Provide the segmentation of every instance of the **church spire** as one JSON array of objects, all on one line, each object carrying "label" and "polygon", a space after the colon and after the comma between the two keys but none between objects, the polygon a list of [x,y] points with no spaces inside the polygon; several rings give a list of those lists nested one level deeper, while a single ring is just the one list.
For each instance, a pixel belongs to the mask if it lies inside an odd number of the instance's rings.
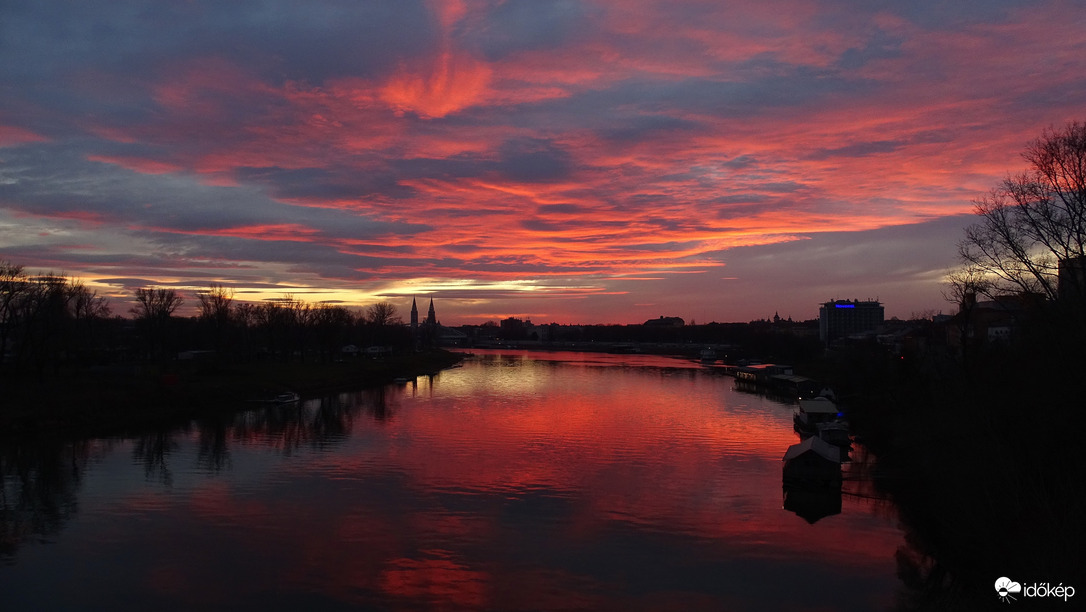
[{"label": "church spire", "polygon": [[436,326],[437,323],[435,310],[433,300],[431,297],[426,322],[427,326]]}]

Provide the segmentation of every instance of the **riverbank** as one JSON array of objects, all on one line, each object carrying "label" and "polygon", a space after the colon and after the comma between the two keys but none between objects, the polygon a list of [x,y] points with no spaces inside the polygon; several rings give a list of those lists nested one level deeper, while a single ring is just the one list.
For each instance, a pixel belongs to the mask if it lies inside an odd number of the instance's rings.
[{"label": "riverbank", "polygon": [[1012,350],[995,348],[973,355],[969,363],[916,354],[901,360],[859,351],[840,360],[831,381],[851,394],[846,409],[852,430],[875,456],[875,487],[894,502],[907,541],[896,554],[903,589],[899,595],[899,610],[972,609],[992,602],[992,582],[1002,575],[1023,583],[1086,584],[1086,573],[1081,562],[1086,535],[1081,519],[1086,509],[1086,464],[1080,450],[1085,417],[1079,408],[1077,382],[1084,365],[1082,356],[1065,348],[1066,335],[1040,335],[1020,341]]},{"label": "riverbank", "polygon": [[463,355],[441,350],[394,353],[378,359],[360,358],[331,363],[307,363],[264,361],[244,363],[172,363],[164,365],[127,365],[68,370],[36,380],[3,380],[6,398],[0,406],[0,439],[28,435],[51,434],[104,435],[126,433],[157,426],[176,424],[209,415],[251,409],[281,393],[294,392],[305,398],[387,384],[398,378],[435,373],[458,363]]}]

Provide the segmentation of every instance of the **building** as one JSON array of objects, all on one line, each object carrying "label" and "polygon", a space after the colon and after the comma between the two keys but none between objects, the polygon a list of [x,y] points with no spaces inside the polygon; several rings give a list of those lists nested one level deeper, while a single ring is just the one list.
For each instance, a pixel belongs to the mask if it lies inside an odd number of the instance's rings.
[{"label": "building", "polygon": [[737,380],[751,382],[757,384],[768,384],[772,376],[779,375],[793,375],[793,369],[791,365],[768,364],[754,364],[739,367],[736,371],[736,376]]},{"label": "building", "polygon": [[838,339],[857,334],[873,332],[884,324],[884,308],[878,301],[874,300],[861,301],[857,300],[836,300],[821,304],[819,311],[820,340],[827,345]]},{"label": "building", "polygon": [[682,327],[685,325],[685,321],[680,317],[669,317],[661,316],[657,319],[651,319],[644,322],[643,325],[650,327]]},{"label": "building", "polygon": [[1003,295],[987,301],[977,301],[975,296],[968,296],[960,306],[959,312],[951,319],[946,328],[947,336],[947,345],[958,351],[965,351],[967,346],[990,344],[1008,343],[1013,340],[1016,329],[1029,317],[1031,312],[1037,312],[1044,301],[1044,296],[1040,294],[1021,293],[1013,295]]},{"label": "building", "polygon": [[1081,302],[1086,296],[1086,255],[1059,260],[1058,265],[1058,273],[1057,288],[1058,298],[1064,301],[1071,300]]},{"label": "building", "polygon": [[437,320],[433,299],[431,298],[426,319],[420,323],[419,318],[419,313],[416,301],[413,297],[410,315],[410,329],[416,349],[425,346],[432,346],[436,345],[438,335],[440,330],[440,326]]}]

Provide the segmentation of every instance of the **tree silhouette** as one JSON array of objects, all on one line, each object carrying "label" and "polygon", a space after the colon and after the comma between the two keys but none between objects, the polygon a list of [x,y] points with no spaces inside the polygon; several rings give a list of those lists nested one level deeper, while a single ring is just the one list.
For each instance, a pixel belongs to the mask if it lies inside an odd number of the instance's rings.
[{"label": "tree silhouette", "polygon": [[234,319],[234,312],[233,305],[234,291],[214,284],[206,291],[197,293],[197,298],[199,302],[199,319],[202,324],[210,328],[213,344],[218,354],[223,352],[225,341]]},{"label": "tree silhouette", "polygon": [[172,315],[184,302],[182,296],[173,289],[157,288],[136,288],[135,293],[136,305],[129,311],[142,322],[146,331],[150,357],[164,357],[169,323]]},{"label": "tree silhouette", "polygon": [[377,303],[367,308],[366,315],[368,322],[373,325],[380,327],[391,325],[398,325],[402,323],[397,313],[396,307],[388,301]]},{"label": "tree silhouette", "polygon": [[[992,278],[988,291],[1040,293],[1049,299],[1058,299],[1060,291],[1060,266],[1072,263],[1079,267],[1086,265],[1086,123],[1073,122],[1058,130],[1045,130],[1041,137],[1029,144],[1022,155],[1029,164],[1028,170],[1007,178],[986,196],[974,201],[976,213],[981,220],[967,229],[965,238],[959,245],[959,256],[967,266]],[[1083,285],[1083,274],[1064,274],[1064,288],[1082,294],[1082,286],[1067,287],[1067,283]]]}]

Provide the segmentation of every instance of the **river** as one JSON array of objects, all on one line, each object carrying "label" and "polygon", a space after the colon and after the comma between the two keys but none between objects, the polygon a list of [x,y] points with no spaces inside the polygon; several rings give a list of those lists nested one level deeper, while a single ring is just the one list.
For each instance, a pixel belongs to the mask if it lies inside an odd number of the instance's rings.
[{"label": "river", "polygon": [[29,443],[0,451],[4,487],[0,505],[0,590],[6,610],[428,610],[878,610],[892,607],[897,587],[895,551],[904,544],[891,507],[869,491],[861,446],[845,466],[842,493],[795,499],[803,507],[785,509],[781,457],[799,438],[792,428],[792,405],[736,389],[733,379],[689,361],[657,356],[481,351],[458,368],[392,386],[237,414],[134,437]]}]

